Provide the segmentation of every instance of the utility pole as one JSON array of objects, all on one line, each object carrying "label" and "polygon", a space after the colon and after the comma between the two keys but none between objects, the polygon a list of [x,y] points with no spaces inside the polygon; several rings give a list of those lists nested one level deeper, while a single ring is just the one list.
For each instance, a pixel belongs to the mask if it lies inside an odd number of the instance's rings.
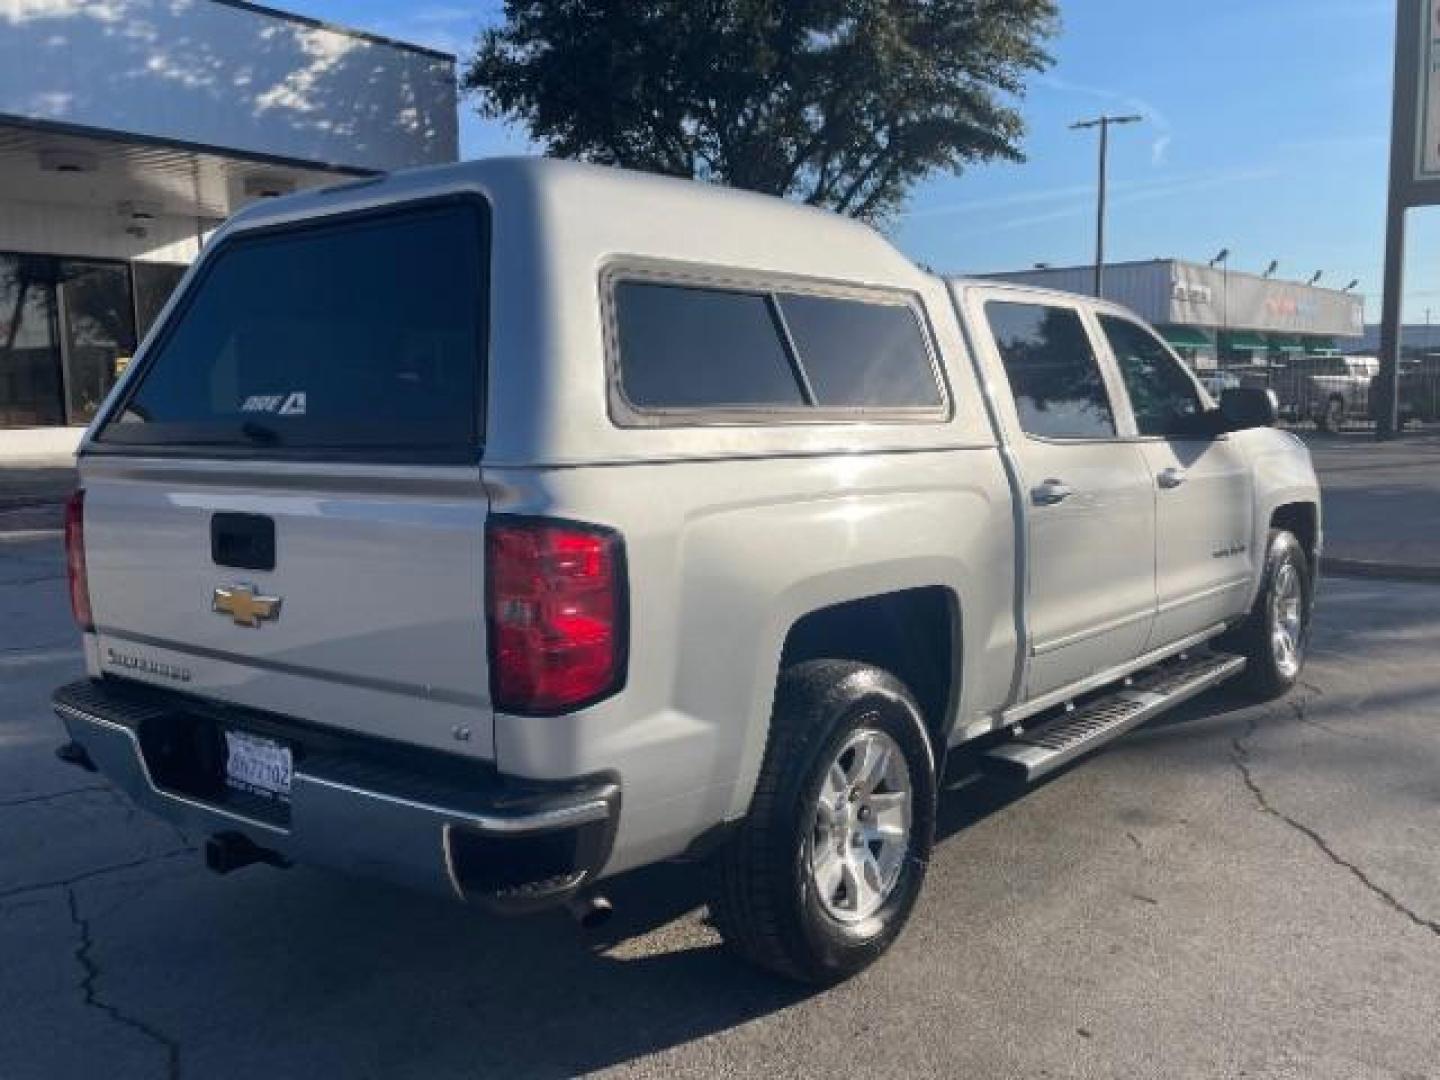
[{"label": "utility pole", "polygon": [[1098,128],[1100,132],[1096,243],[1096,252],[1094,272],[1094,294],[1098,298],[1103,296],[1103,275],[1104,271],[1109,129],[1113,125],[1127,125],[1141,122],[1144,118],[1139,115],[1127,115],[1121,116],[1103,115],[1092,119],[1080,121],[1071,125],[1071,130],[1086,130]]}]

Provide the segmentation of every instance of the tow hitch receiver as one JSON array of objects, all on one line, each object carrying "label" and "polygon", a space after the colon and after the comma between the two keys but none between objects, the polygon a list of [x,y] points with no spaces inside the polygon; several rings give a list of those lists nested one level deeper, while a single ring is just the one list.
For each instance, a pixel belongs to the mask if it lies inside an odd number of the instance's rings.
[{"label": "tow hitch receiver", "polygon": [[234,832],[218,833],[207,839],[204,851],[206,867],[215,873],[223,875],[256,863],[262,863],[279,868],[288,868],[291,863],[278,853],[258,845],[242,834]]}]

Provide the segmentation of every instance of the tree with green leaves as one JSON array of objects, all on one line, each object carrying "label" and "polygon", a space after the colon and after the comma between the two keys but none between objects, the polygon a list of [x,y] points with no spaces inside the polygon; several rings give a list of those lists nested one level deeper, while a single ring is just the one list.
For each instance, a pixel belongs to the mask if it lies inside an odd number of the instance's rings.
[{"label": "tree with green leaves", "polygon": [[994,160],[1020,161],[1024,124],[1017,108],[1027,76],[1051,64],[1045,45],[1058,26],[1057,0],[506,0],[503,21],[483,33],[463,79],[485,116],[517,121],[552,155],[706,180],[793,198],[867,220],[882,221],[899,211],[911,186],[928,175]]}]

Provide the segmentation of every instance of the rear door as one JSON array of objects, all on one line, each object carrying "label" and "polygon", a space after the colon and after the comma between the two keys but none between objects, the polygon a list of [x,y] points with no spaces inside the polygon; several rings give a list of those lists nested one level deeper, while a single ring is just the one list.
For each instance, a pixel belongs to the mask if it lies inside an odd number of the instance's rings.
[{"label": "rear door", "polygon": [[1026,697],[1031,700],[1135,658],[1148,640],[1154,613],[1154,504],[1145,463],[1136,445],[1120,436],[1114,404],[1117,394],[1100,362],[1079,306],[1065,300],[997,290],[976,290],[971,297],[974,324],[988,329],[989,362],[1001,372],[1011,392],[996,395],[997,408],[1020,477],[1026,532],[1026,624],[1028,643]]},{"label": "rear door", "polygon": [[233,235],[211,252],[92,435],[81,461],[89,576],[101,671],[386,738],[493,757],[483,623],[485,494],[479,475],[486,283],[486,216],[483,204],[470,200],[430,202]]},{"label": "rear door", "polygon": [[1259,554],[1250,549],[1254,513],[1253,478],[1244,452],[1226,435],[1208,433],[1204,414],[1208,407],[1193,377],[1160,339],[1140,323],[1116,314],[1099,312],[1097,320],[1124,384],[1156,505],[1156,571],[1157,615],[1150,645],[1157,648],[1208,629],[1244,611]]}]

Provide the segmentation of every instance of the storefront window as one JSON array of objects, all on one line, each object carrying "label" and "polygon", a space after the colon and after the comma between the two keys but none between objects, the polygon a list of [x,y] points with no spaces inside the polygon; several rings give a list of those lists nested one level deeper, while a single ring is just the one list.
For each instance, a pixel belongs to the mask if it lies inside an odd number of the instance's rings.
[{"label": "storefront window", "polygon": [[116,379],[121,359],[128,360],[135,348],[134,306],[131,293],[129,268],[123,264],[66,260],[60,263],[60,309],[63,332],[65,379],[69,424],[89,423]]},{"label": "storefront window", "polygon": [[137,322],[142,333],[152,324],[186,269],[177,264],[140,264],[28,254],[0,254],[0,428],[88,424],[138,345]]},{"label": "storefront window", "polygon": [[184,264],[136,262],[132,266],[135,295],[136,329],[137,339],[144,339],[188,268]]},{"label": "storefront window", "polygon": [[64,402],[54,280],[54,260],[45,257],[0,254],[0,426],[11,427],[65,424]]}]

